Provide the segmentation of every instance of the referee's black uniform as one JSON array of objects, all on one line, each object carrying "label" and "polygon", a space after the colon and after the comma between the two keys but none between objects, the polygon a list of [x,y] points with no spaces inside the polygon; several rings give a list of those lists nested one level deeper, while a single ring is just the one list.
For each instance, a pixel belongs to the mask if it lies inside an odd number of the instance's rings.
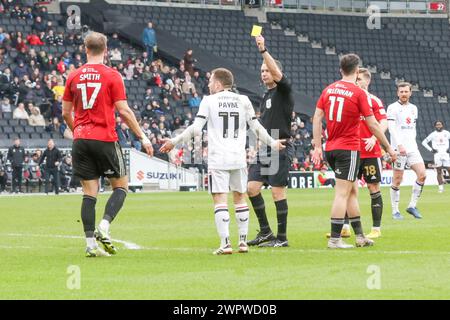
[{"label": "referee's black uniform", "polygon": [[273,187],[286,187],[288,184],[289,170],[294,152],[294,147],[291,138],[291,130],[292,114],[294,107],[294,100],[291,85],[286,77],[283,75],[282,79],[277,83],[277,86],[267,91],[264,96],[260,106],[262,126],[273,136],[277,129],[279,135],[279,139],[287,139],[286,149],[279,151],[279,169],[274,175],[266,175],[260,171],[262,167],[268,167],[270,164],[266,154],[258,154],[258,159],[256,164],[252,164],[249,169],[249,181],[258,181]]},{"label": "referee's black uniform", "polygon": [[[279,82],[275,82],[276,86],[267,91],[260,106],[262,124],[272,137],[278,132],[279,139],[286,139],[286,148],[275,155],[270,156],[271,150],[269,149],[265,155],[264,152],[258,152],[256,163],[250,165],[249,170],[249,182],[260,182],[266,185],[285,188],[288,184],[289,170],[292,160],[294,152],[293,142],[291,140],[291,124],[292,114],[294,107],[294,100],[291,85],[286,77],[283,75]],[[247,242],[248,245],[252,246],[256,245],[264,247],[284,247],[288,246],[287,235],[287,224],[288,206],[286,198],[280,200],[274,201],[277,213],[278,231],[276,238],[270,228],[266,213],[264,200],[260,192],[250,197],[251,202],[260,226],[260,231],[255,239]],[[278,169],[274,164],[274,160],[278,160]],[[276,156],[279,159],[272,159]]]},{"label": "referee's black uniform", "polygon": [[[55,190],[55,194],[59,194],[60,180],[59,174],[59,170],[58,166],[61,162],[62,157],[60,151],[55,147],[51,148],[53,149],[48,148],[45,150],[39,161],[40,166],[46,158],[46,162],[44,168],[45,182],[46,180],[45,187],[45,193],[49,193],[49,186],[50,174],[53,178],[53,185]],[[56,164],[58,161],[58,165]]]}]

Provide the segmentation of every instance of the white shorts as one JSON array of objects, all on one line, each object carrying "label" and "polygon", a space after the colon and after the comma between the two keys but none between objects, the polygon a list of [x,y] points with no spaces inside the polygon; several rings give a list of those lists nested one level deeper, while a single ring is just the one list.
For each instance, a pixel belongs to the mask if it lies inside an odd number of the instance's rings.
[{"label": "white shorts", "polygon": [[229,170],[223,170],[209,169],[208,175],[209,193],[228,193],[231,191],[235,191],[241,193],[246,193],[247,191],[248,175],[247,168],[241,168],[243,169]]},{"label": "white shorts", "polygon": [[435,167],[439,168],[440,167],[450,167],[450,154],[446,153],[439,153],[434,155],[434,161]]},{"label": "white shorts", "polygon": [[417,150],[415,151],[410,152],[405,156],[401,156],[399,155],[397,160],[394,164],[394,170],[404,170],[406,166],[410,167],[416,164],[423,163],[424,163],[424,161],[419,151]]}]

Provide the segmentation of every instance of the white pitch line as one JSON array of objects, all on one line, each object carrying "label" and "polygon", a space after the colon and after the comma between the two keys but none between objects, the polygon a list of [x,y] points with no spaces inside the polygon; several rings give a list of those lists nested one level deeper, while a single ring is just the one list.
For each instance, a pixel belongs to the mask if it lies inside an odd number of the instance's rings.
[{"label": "white pitch line", "polygon": [[[84,237],[80,236],[60,235],[46,235],[40,234],[42,235],[36,234],[27,234],[9,233],[11,234],[6,234],[7,236],[18,237],[33,237],[48,238],[52,238],[73,239],[85,239]],[[138,250],[143,249],[139,245],[132,242],[122,240],[118,239],[111,239],[111,240],[124,245],[126,249],[133,250]]]},{"label": "white pitch line", "polygon": [[[358,248],[343,250],[317,249],[302,249],[289,247],[291,248],[277,249],[261,249],[257,248],[249,250],[252,253],[263,254],[272,253],[304,253],[308,254],[315,253],[321,254],[335,252],[340,252],[344,254],[348,254],[361,252],[373,254],[400,255],[450,255],[450,252],[446,251],[410,251],[406,250],[400,251],[389,251],[387,250],[379,251],[368,249]],[[116,239],[112,239],[112,241],[123,244],[126,249],[133,250],[160,251],[196,252],[201,253],[209,252],[212,249],[196,247],[144,247],[132,242]],[[28,234],[10,233],[2,235],[17,237],[27,237],[50,238],[75,239],[86,239],[82,236],[60,235]],[[15,248],[32,249],[32,247],[10,246],[0,246],[0,249],[11,249]]]},{"label": "white pitch line", "polygon": [[[450,255],[450,252],[438,252],[416,251],[377,251],[364,249],[360,249],[354,248],[355,249],[341,250],[337,251],[345,254],[350,253],[356,253],[360,251],[365,251],[365,253],[378,254],[408,255]],[[278,253],[304,253],[308,254],[315,253],[321,254],[326,253],[336,252],[336,250],[324,249],[297,249],[290,247],[292,248],[278,249],[260,249],[256,248],[254,249],[250,249],[250,253],[264,254],[271,253],[269,254]],[[197,252],[201,253],[210,251],[210,249],[204,248],[179,248],[147,247],[141,247],[141,250],[156,251],[170,251],[193,252]]]}]

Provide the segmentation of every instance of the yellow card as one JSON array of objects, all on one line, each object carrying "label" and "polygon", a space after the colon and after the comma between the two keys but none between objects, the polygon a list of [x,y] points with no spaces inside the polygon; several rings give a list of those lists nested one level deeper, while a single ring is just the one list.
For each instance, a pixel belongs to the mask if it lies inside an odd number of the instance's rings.
[{"label": "yellow card", "polygon": [[257,25],[253,25],[252,31],[251,34],[252,37],[256,37],[261,35],[262,31],[262,27]]}]

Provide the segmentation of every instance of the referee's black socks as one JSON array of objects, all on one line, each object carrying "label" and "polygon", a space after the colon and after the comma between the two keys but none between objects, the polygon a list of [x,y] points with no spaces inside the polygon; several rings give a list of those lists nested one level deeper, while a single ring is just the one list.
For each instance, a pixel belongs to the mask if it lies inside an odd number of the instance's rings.
[{"label": "referee's black socks", "polygon": [[275,203],[277,214],[278,228],[278,232],[277,236],[278,240],[285,241],[287,240],[287,224],[288,206],[287,201],[288,200],[284,199],[283,200],[275,201]]},{"label": "referee's black socks", "polygon": [[121,209],[124,203],[125,199],[127,195],[127,190],[122,188],[115,188],[106,205],[103,219],[108,221],[110,223],[113,221]]},{"label": "referee's black socks", "polygon": [[249,197],[256,215],[257,216],[260,228],[260,232],[264,234],[267,234],[271,232],[265,209],[265,203],[261,193],[257,194],[259,195],[253,197]]},{"label": "referee's black socks", "polygon": [[94,197],[88,195],[84,195],[82,203],[81,212],[82,221],[86,238],[93,238],[94,236],[95,224],[95,207],[97,199]]}]

